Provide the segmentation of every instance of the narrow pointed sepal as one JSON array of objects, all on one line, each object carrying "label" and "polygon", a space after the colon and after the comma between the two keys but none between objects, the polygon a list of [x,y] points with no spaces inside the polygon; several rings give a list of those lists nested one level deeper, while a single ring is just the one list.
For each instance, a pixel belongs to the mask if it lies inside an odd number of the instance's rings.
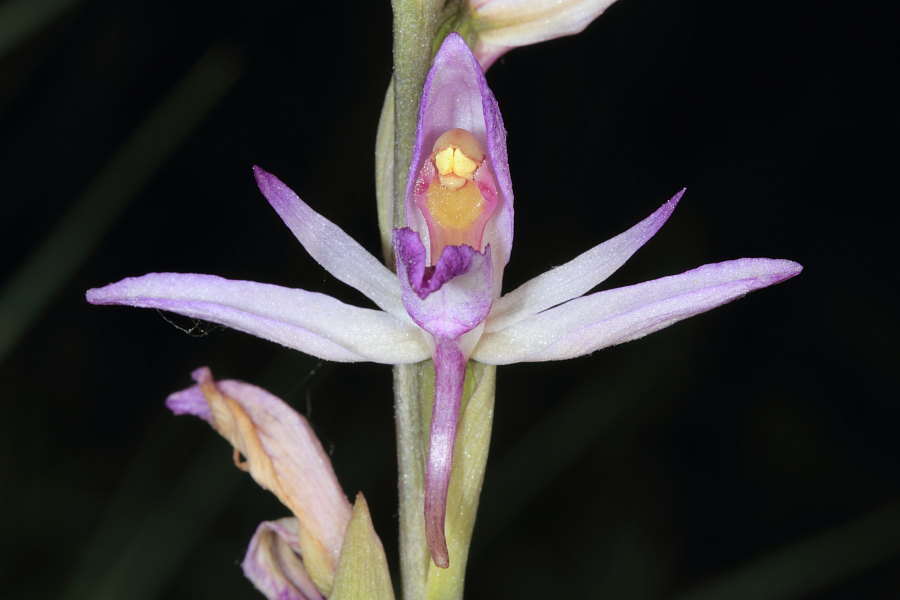
[{"label": "narrow pointed sepal", "polygon": [[453,460],[454,448],[467,360],[453,340],[436,340],[434,359],[435,369],[435,391],[432,410],[426,471],[424,506],[426,539],[435,565],[446,569],[450,563],[445,534],[445,523],[448,490]]},{"label": "narrow pointed sepal", "polygon": [[327,360],[343,362],[369,361],[390,364],[421,361],[429,357],[429,352],[416,327],[406,316],[402,319],[381,311],[351,306],[327,295],[257,282],[224,279],[215,275],[171,273],[151,273],[140,277],[127,278],[104,287],[88,290],[86,296],[89,303],[153,308],[221,324]]},{"label": "narrow pointed sepal", "polygon": [[606,347],[640,338],[682,320],[725,304],[756,290],[782,282],[801,273],[802,266],[788,259],[744,258],[705,266],[679,274],[625,287],[599,292],[571,300],[497,332],[484,334],[471,358],[490,364],[506,364],[518,362],[560,360],[582,356]]},{"label": "narrow pointed sepal", "polygon": [[406,317],[400,299],[397,279],[386,266],[339,227],[315,211],[299,198],[297,194],[274,175],[255,165],[253,171],[260,190],[304,248],[321,266],[338,279],[363,293],[385,311],[398,317]]},{"label": "narrow pointed sepal", "polygon": [[351,520],[344,540],[330,600],[394,600],[394,595],[386,556],[381,542],[375,531],[364,496],[360,492],[356,499]]},{"label": "narrow pointed sepal", "polygon": [[675,210],[685,191],[682,189],[652,214],[626,231],[594,247],[562,265],[551,269],[527,282],[495,301],[485,331],[489,333],[500,330],[531,317],[544,310],[581,296],[600,284],[615,272],[658,232]]}]

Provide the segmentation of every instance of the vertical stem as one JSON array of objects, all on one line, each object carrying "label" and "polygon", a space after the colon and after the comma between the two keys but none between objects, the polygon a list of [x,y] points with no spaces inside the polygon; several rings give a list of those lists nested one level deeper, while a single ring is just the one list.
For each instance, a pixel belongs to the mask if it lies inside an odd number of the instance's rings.
[{"label": "vertical stem", "polygon": [[[448,497],[455,509],[447,514],[448,547],[454,558],[449,569],[438,568],[431,561],[425,536],[424,502],[427,431],[435,385],[433,363],[429,361],[415,365],[399,365],[394,368],[395,406],[398,451],[400,540],[402,593],[405,600],[457,600],[462,597],[465,567],[488,451],[493,410],[495,367],[479,366],[467,380],[469,389],[464,395],[463,403],[473,399],[472,410],[463,415],[455,442],[467,451],[455,455]],[[388,91],[386,101],[390,103],[393,90],[393,115],[389,107],[384,107],[378,133],[376,178],[379,198],[379,218],[386,258],[390,254],[386,241],[391,227],[406,226],[405,199],[408,174],[417,123],[419,103],[426,75],[433,56],[435,37],[444,5],[452,9],[456,0],[392,0],[394,15],[394,66],[392,86]],[[393,140],[393,161],[386,155]],[[387,122],[393,116],[393,131]],[[394,171],[391,177],[381,169]]]},{"label": "vertical stem", "polygon": [[[395,416],[397,430],[401,572],[402,595],[407,600],[423,600],[426,594],[426,579],[430,559],[425,540],[424,517],[424,485],[425,463],[423,397],[430,401],[433,394],[433,379],[424,376],[433,368],[431,361],[414,365],[399,365],[394,368]],[[395,227],[405,226],[405,189],[417,121],[418,107],[424,81],[432,58],[431,47],[444,0],[392,0],[394,36],[393,47],[394,63],[393,76],[393,132],[379,132],[379,139],[393,138],[393,219],[381,216],[382,228],[388,221]],[[383,182],[378,186],[382,190],[389,190],[390,186]],[[386,166],[389,162],[383,156],[379,161]]]},{"label": "vertical stem", "polygon": [[417,120],[418,108],[425,78],[432,59],[432,46],[443,4],[443,0],[392,0],[394,33],[393,49],[394,59],[394,99],[395,103],[394,118],[394,224],[405,224],[405,191]]},{"label": "vertical stem", "polygon": [[430,559],[425,538],[424,503],[425,447],[423,443],[426,419],[420,398],[425,374],[433,368],[431,361],[414,365],[395,365],[394,372],[395,416],[397,433],[400,549],[400,568],[402,597],[408,600],[419,600],[425,597],[427,570]]}]

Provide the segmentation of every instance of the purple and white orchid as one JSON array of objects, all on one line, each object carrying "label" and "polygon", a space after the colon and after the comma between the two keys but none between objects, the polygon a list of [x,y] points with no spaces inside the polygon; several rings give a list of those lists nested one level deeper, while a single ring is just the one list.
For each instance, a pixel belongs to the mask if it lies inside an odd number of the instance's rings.
[{"label": "purple and white orchid", "polygon": [[220,323],[327,360],[400,364],[434,360],[435,385],[425,488],[426,537],[435,565],[446,567],[449,563],[444,530],[446,500],[466,364],[470,359],[492,365],[573,358],[642,336],[798,274],[802,266],[787,260],[748,258],[708,265],[677,275],[588,295],[660,229],[681,199],[682,191],[634,227],[501,296],[501,282],[513,240],[513,197],[502,117],[477,61],[461,37],[451,33],[438,51],[424,86],[406,196],[407,227],[394,230],[395,274],[335,225],[314,211],[280,180],[256,166],[255,177],[264,196],[310,255],[335,277],[366,294],[381,310],[354,307],[322,294],[249,281],[235,281],[202,274],[152,273],[87,291],[89,302],[156,308]]}]

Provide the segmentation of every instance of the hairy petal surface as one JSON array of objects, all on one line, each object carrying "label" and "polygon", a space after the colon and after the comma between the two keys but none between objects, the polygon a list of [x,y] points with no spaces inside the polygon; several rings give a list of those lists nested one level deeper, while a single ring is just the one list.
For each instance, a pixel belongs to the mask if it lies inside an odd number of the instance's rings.
[{"label": "hairy petal surface", "polygon": [[352,509],[337,480],[328,457],[307,421],[279,398],[256,386],[233,380],[215,382],[209,368],[196,369],[192,375],[197,385],[172,394],[167,401],[167,406],[177,414],[194,414],[208,421],[216,431],[233,445],[236,455],[246,457],[238,466],[248,471],[255,481],[270,491],[293,512],[298,521],[297,540],[306,570],[317,587],[327,593],[331,586]]},{"label": "hairy petal surface", "polygon": [[707,265],[684,273],[626,287],[600,292],[572,300],[500,331],[484,335],[471,358],[489,364],[507,364],[517,362],[559,360],[581,356],[605,347],[636,339],[684,319],[722,305],[755,290],[781,282],[798,274],[803,267],[793,261],[759,258],[747,258]]},{"label": "hairy petal surface", "polygon": [[616,0],[470,0],[478,35],[475,52],[485,71],[503,54],[512,48],[541,42],[560,37],[576,34],[582,31]]},{"label": "hairy petal surface", "polygon": [[130,278],[87,292],[87,300],[94,304],[114,304],[158,309],[218,323],[324,359],[342,362],[368,361],[391,364],[411,363],[427,359],[431,354],[414,324],[406,322],[384,312],[347,305],[327,295],[255,282],[224,279],[213,275],[166,273],[152,273],[140,277]]},{"label": "hairy petal surface", "polygon": [[360,291],[382,309],[395,316],[405,320],[406,314],[399,297],[399,288],[396,276],[381,262],[335,224],[316,212],[300,199],[297,194],[276,177],[256,165],[253,170],[258,186],[271,205],[312,258],[336,278]]},{"label": "hairy petal surface", "polygon": [[600,284],[617,270],[665,224],[683,195],[683,189],[651,215],[620,235],[598,245],[565,264],[550,270],[534,278],[507,294],[496,300],[485,328],[486,333],[501,330],[551,307],[581,296]]},{"label": "hairy petal surface", "polygon": [[495,289],[499,292],[503,269],[509,260],[513,236],[513,195],[506,146],[506,135],[501,115],[495,98],[488,86],[481,68],[461,36],[452,32],[447,36],[437,54],[424,86],[406,193],[407,224],[422,235],[427,246],[427,229],[424,219],[414,201],[414,185],[424,162],[429,159],[433,144],[442,134],[451,129],[459,128],[471,132],[482,146],[486,154],[486,162],[492,170],[497,183],[500,200],[498,207],[485,228],[482,247],[491,245]]},{"label": "hairy petal surface", "polygon": [[299,553],[298,522],[296,518],[290,517],[272,521],[266,521],[259,525],[251,541],[242,563],[243,573],[268,600],[322,600],[323,596],[309,577]]}]

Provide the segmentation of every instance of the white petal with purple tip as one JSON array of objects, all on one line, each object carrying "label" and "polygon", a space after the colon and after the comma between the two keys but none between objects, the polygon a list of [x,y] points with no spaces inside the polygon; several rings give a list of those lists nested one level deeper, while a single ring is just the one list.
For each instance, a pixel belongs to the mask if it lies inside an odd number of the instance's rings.
[{"label": "white petal with purple tip", "polygon": [[341,229],[311,208],[299,198],[297,194],[275,176],[258,167],[254,167],[254,173],[260,190],[310,256],[336,278],[360,291],[374,302],[379,307],[402,320],[406,320],[407,316],[399,297],[399,285],[396,277],[388,268]]},{"label": "white petal with purple tip", "polygon": [[494,304],[485,331],[489,333],[503,329],[554,306],[583,295],[601,283],[620,267],[663,226],[674,210],[684,191],[682,190],[651,215],[625,232],[598,245],[561,266],[552,269],[534,278],[497,300]]},{"label": "white petal with purple tip", "polygon": [[417,327],[410,321],[405,323],[385,312],[351,306],[326,295],[255,282],[230,280],[211,275],[167,273],[154,273],[135,278],[128,278],[101,288],[87,291],[87,300],[94,304],[116,304],[159,309],[214,322],[264,338],[324,359],[342,362],[369,361],[390,364],[412,363],[430,358],[430,352]]},{"label": "white petal with purple tip", "polygon": [[575,299],[500,331],[483,336],[473,354],[472,359],[491,364],[568,359],[587,354],[605,347],[636,339],[681,320],[729,302],[757,289],[778,283],[799,273],[801,266],[791,261],[758,258],[737,260],[707,265],[681,274],[626,287],[604,291]]}]

